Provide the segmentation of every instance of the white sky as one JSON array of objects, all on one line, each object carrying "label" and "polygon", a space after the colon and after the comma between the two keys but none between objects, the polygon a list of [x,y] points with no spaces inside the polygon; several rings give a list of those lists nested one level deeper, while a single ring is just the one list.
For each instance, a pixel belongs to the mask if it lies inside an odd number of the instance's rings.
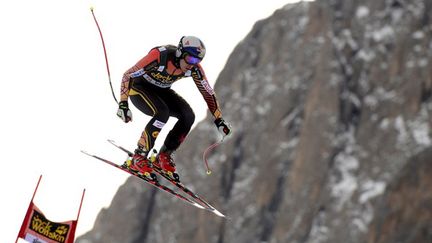
[{"label": "white sky", "polygon": [[[207,54],[202,64],[209,80],[213,84],[232,50],[246,35],[257,20],[268,17],[277,9],[292,1],[286,0],[252,1],[248,0],[190,1],[161,0],[157,1],[128,0],[120,1],[95,1],[16,0],[0,2],[0,85],[2,93],[0,97],[3,108],[0,127],[2,168],[0,178],[0,193],[2,197],[0,229],[3,242],[14,242],[39,177],[43,177],[34,201],[49,220],[59,222],[75,219],[83,189],[87,188],[78,226],[76,237],[90,230],[100,209],[109,205],[119,186],[124,183],[129,175],[79,153],[83,149],[121,163],[125,156],[105,141],[110,138],[133,150],[142,130],[149,118],[132,108],[134,119],[133,123],[125,124],[115,116],[117,107],[113,100],[109,86],[100,38],[89,8],[93,6],[104,35],[115,93],[118,98],[120,81],[123,72],[135,63],[153,47],[162,44],[176,44],[182,35],[194,35],[200,37],[207,47]],[[197,115],[197,122],[206,115],[206,105],[190,79],[184,79],[172,87],[190,102]],[[168,124],[164,131],[171,130]]]}]

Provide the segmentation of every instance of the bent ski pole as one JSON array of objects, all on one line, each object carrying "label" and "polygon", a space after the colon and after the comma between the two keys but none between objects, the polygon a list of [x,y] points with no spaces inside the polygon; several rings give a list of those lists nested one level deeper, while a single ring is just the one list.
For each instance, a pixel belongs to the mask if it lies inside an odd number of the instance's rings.
[{"label": "bent ski pole", "polygon": [[100,35],[104,52],[105,59],[106,63],[106,67],[108,75],[108,78],[112,94],[115,101],[118,105],[118,101],[114,93],[112,84],[108,60],[106,49],[103,37],[102,32],[99,25],[95,15],[94,13],[94,9],[92,6],[90,9],[97,27]]},{"label": "bent ski pole", "polygon": [[208,158],[207,160],[208,154],[209,152],[218,146],[224,141],[225,137],[224,135],[221,140],[217,142],[214,143],[208,147],[206,149],[203,154],[203,159],[205,163],[206,169],[207,176],[208,174],[209,176],[212,172],[208,164]]}]

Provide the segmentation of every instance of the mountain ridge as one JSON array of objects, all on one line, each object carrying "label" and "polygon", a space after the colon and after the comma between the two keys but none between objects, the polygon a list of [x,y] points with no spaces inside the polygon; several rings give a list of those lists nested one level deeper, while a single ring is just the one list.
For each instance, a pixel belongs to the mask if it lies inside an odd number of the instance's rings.
[{"label": "mountain ridge", "polygon": [[[183,182],[204,197],[218,209],[230,216],[231,220],[223,220],[183,204],[172,198],[150,189],[132,177],[120,188],[110,207],[99,214],[93,230],[77,239],[78,243],[121,242],[139,243],[146,242],[302,242],[308,243],[336,242],[432,242],[432,209],[427,205],[432,199],[432,193],[427,174],[431,175],[432,77],[432,34],[431,3],[425,0],[401,1],[381,1],[327,0],[287,5],[268,18],[257,22],[251,31],[236,47],[219,76],[215,86],[225,118],[233,124],[233,136],[212,152],[209,158],[214,174],[207,176],[202,165],[201,151],[220,138],[209,116],[192,131],[176,155],[177,167]],[[416,217],[421,217],[420,221],[411,224]],[[421,194],[416,187],[423,189]]]}]

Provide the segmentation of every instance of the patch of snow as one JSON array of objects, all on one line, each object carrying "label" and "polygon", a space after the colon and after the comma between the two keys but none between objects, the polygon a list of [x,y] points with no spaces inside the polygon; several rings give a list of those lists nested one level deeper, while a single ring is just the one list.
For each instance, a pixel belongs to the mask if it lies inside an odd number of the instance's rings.
[{"label": "patch of snow", "polygon": [[370,107],[373,108],[377,107],[377,106],[379,102],[376,96],[372,95],[366,95],[364,99],[364,103],[365,105]]},{"label": "patch of snow", "polygon": [[362,192],[359,198],[359,202],[362,204],[366,203],[366,202],[375,197],[382,194],[385,190],[386,186],[386,183],[382,181],[378,181],[368,180],[361,185],[361,190]]},{"label": "patch of snow", "polygon": [[393,23],[397,23],[401,21],[404,13],[405,12],[401,9],[393,9],[393,11],[391,13],[392,21]]},{"label": "patch of snow", "polygon": [[353,225],[357,228],[358,228],[358,230],[362,232],[366,232],[367,230],[367,225],[359,218],[355,218],[352,222]]},{"label": "patch of snow", "polygon": [[432,143],[430,136],[430,133],[429,126],[426,122],[414,121],[409,123],[409,126],[412,132],[413,137],[417,144],[421,145],[426,147],[431,145]]},{"label": "patch of snow", "polygon": [[364,233],[367,232],[368,228],[368,226],[373,219],[373,206],[372,208],[371,204],[365,204],[363,209],[358,210],[354,211],[354,218],[352,222],[352,223],[359,231]]},{"label": "patch of snow", "polygon": [[325,222],[325,216],[326,218],[325,212],[319,212],[317,216],[314,218],[310,232],[308,242],[315,243],[327,242],[328,240],[328,236],[329,228],[324,224]]},{"label": "patch of snow", "polygon": [[[335,46],[337,50],[341,50],[347,46],[352,49],[355,50],[359,49],[358,48],[358,45],[356,41],[353,38],[350,30],[349,29],[345,29],[341,31],[341,36],[337,37],[335,36],[332,38],[332,42],[334,46]],[[339,60],[340,63],[343,60]]]},{"label": "patch of snow", "polygon": [[407,61],[405,65],[407,68],[411,68],[415,67],[415,62],[412,60],[408,60],[410,61]]},{"label": "patch of snow", "polygon": [[277,154],[277,155],[287,150],[287,149],[291,149],[296,147],[299,141],[298,137],[297,137],[290,139],[290,141],[288,142],[284,142],[280,143],[279,147],[276,150],[275,154]]},{"label": "patch of snow", "polygon": [[[254,75],[254,70],[248,69],[243,72],[243,77],[245,81],[250,81],[253,79]],[[257,57],[257,55],[254,51],[254,55],[252,55],[252,58],[255,58],[256,55]],[[249,83],[251,82],[247,82]]]},{"label": "patch of snow", "polygon": [[257,214],[257,210],[258,211],[255,205],[251,204],[245,207],[243,211],[242,217],[236,217],[236,221],[234,223],[234,228],[236,229],[240,229],[242,228],[244,223],[250,218]]},{"label": "patch of snow", "polygon": [[394,91],[387,91],[383,88],[381,87],[377,87],[372,94],[368,94],[368,95],[364,97],[364,104],[369,107],[374,108],[376,108],[381,101],[385,101],[392,100],[396,101],[397,97],[397,93]]},{"label": "patch of snow", "polygon": [[423,1],[417,1],[419,2],[413,1],[412,0],[412,4],[408,4],[407,6],[407,10],[415,16],[418,17],[422,16],[425,9],[425,7]]},{"label": "patch of snow", "polygon": [[292,77],[288,82],[285,82],[284,87],[285,91],[286,90],[296,89],[300,87],[301,81],[299,77],[297,76]]},{"label": "patch of snow", "polygon": [[283,125],[284,127],[289,125],[297,116],[300,112],[300,109],[297,107],[285,117],[282,119],[281,123],[282,127]]},{"label": "patch of snow", "polygon": [[422,58],[418,61],[418,65],[421,67],[426,67],[429,63],[428,59],[426,58]]},{"label": "patch of snow", "polygon": [[376,56],[374,52],[370,50],[366,50],[362,49],[357,53],[357,58],[366,62],[368,62],[372,61],[375,57]]},{"label": "patch of snow", "polygon": [[423,48],[422,50],[422,46],[417,44],[418,45],[415,45],[413,49],[414,49],[414,51],[418,53],[422,52]]},{"label": "patch of snow", "polygon": [[348,96],[348,97],[352,104],[353,104],[357,107],[361,107],[361,105],[362,105],[360,100],[357,95],[357,94],[350,92]]},{"label": "patch of snow", "polygon": [[289,142],[281,142],[279,145],[279,149],[277,150],[282,151],[287,149],[291,146],[289,146]]},{"label": "patch of snow", "polygon": [[341,76],[338,75],[334,73],[332,73],[330,77],[329,81],[328,81],[331,87],[336,87],[340,84],[342,80]]},{"label": "patch of snow", "polygon": [[336,167],[341,174],[341,180],[331,187],[331,193],[333,197],[339,198],[339,208],[349,199],[350,199],[353,193],[358,187],[356,176],[354,175],[354,171],[358,169],[359,165],[359,161],[353,156],[349,154],[344,152],[336,156],[335,163]]},{"label": "patch of snow", "polygon": [[271,110],[271,106],[272,106],[270,102],[266,102],[266,103],[257,106],[256,109],[257,114],[261,115],[265,115]]},{"label": "patch of snow", "polygon": [[345,36],[347,44],[348,44],[351,49],[356,50],[358,49],[358,45],[356,41],[353,38],[350,30],[349,29],[345,29],[343,32],[344,37]]},{"label": "patch of snow", "polygon": [[306,26],[309,22],[309,18],[307,16],[303,16],[299,19],[298,23],[298,27],[301,29],[305,29]]},{"label": "patch of snow", "polygon": [[225,154],[221,154],[220,156],[219,154],[219,159],[217,160],[222,161],[222,164],[224,160],[225,162],[227,160],[227,156]]},{"label": "patch of snow", "polygon": [[234,182],[233,189],[234,193],[236,191],[240,192],[245,191],[248,191],[244,189],[246,188],[249,188],[253,181],[254,181],[258,174],[258,170],[256,167],[252,167],[247,170],[247,174],[242,177],[244,178],[239,178]]},{"label": "patch of snow", "polygon": [[380,100],[391,100],[397,98],[397,93],[394,91],[386,91],[384,88],[380,87],[376,89],[377,98],[378,97],[380,97]]},{"label": "patch of snow", "polygon": [[379,42],[393,38],[395,33],[393,28],[387,25],[376,31],[373,31],[372,36],[373,40],[377,42]]},{"label": "patch of snow", "polygon": [[276,85],[272,83],[271,83],[265,86],[263,91],[262,93],[266,98],[271,95],[273,94],[281,88]]},{"label": "patch of snow", "polygon": [[384,118],[381,122],[379,126],[381,129],[386,130],[389,128],[390,122],[388,118]]},{"label": "patch of snow", "polygon": [[383,70],[387,70],[388,68],[388,64],[383,62],[383,63],[380,64],[380,68]]},{"label": "patch of snow", "polygon": [[256,215],[258,210],[257,209],[255,205],[254,204],[250,204],[250,205],[246,207],[245,214],[246,217],[250,217]]},{"label": "patch of snow", "polygon": [[333,37],[332,40],[333,45],[335,46],[337,50],[339,50],[343,49],[343,48],[345,44],[346,43],[339,38],[335,37]]},{"label": "patch of snow", "polygon": [[417,31],[412,34],[412,38],[415,39],[419,40],[424,38],[425,36],[424,32],[419,30]]},{"label": "patch of snow", "polygon": [[251,188],[250,184],[251,185],[256,178],[258,174],[258,172],[257,168],[251,168],[248,170],[243,170],[242,173],[237,178],[233,185],[232,191],[233,196],[232,201],[236,201],[244,199],[245,195],[249,193],[250,193]]},{"label": "patch of snow", "polygon": [[365,6],[359,6],[356,11],[355,16],[356,14],[356,18],[361,19],[366,17],[369,16],[369,8],[368,8]]},{"label": "patch of snow", "polygon": [[318,44],[322,44],[326,42],[326,39],[324,37],[320,36],[319,37],[318,36],[316,40]]},{"label": "patch of snow", "polygon": [[398,132],[397,143],[400,144],[405,144],[408,139],[408,133],[406,127],[405,122],[401,115],[400,115],[395,119],[394,123],[394,127]]}]

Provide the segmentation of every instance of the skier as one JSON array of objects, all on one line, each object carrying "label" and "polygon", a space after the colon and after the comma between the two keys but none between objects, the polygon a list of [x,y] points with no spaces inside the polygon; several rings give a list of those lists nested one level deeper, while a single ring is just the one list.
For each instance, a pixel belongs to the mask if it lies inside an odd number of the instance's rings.
[{"label": "skier", "polygon": [[[183,36],[180,40],[178,46],[170,45],[161,46],[151,49],[149,53],[124,73],[121,84],[121,97],[117,114],[125,123],[132,121],[132,114],[128,105],[128,98],[143,113],[152,117],[145,127],[138,142],[137,147],[132,158],[130,169],[150,178],[155,178],[153,172],[153,166],[160,168],[173,179],[178,180],[178,176],[175,172],[175,165],[172,156],[187,136],[195,119],[195,115],[189,104],[170,87],[175,82],[184,77],[191,77],[205,100],[209,109],[215,118],[214,122],[216,126],[225,136],[231,134],[231,128],[224,120],[214,92],[208,82],[203,69],[200,64],[206,52],[205,46],[199,38],[192,36]],[[147,155],[154,145],[159,133],[171,116],[179,119],[167,136],[153,164],[148,160]]]}]

